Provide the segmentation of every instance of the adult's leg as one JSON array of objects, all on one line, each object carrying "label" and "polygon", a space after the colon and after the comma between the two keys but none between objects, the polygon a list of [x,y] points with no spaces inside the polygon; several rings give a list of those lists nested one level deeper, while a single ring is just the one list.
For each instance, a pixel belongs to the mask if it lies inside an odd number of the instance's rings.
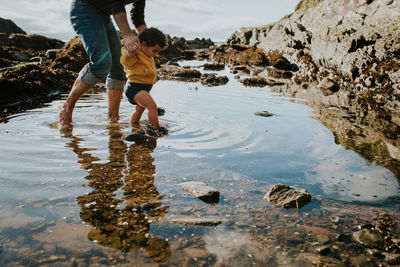
[{"label": "adult's leg", "polygon": [[73,110],[78,99],[91,87],[81,80],[82,79],[77,78],[74,83],[70,93],[68,97],[64,103],[60,106],[58,108],[58,113],[59,119],[58,121],[62,128],[67,128],[71,127]]},{"label": "adult's leg", "polygon": [[118,119],[120,103],[121,102],[124,85],[125,85],[126,77],[122,64],[120,63],[121,53],[121,42],[118,34],[115,28],[113,23],[110,21],[106,28],[106,30],[111,56],[111,66],[109,74],[107,76],[106,85],[108,96],[108,116],[112,119]]},{"label": "adult's leg", "polygon": [[59,122],[63,128],[71,126],[72,118],[72,114],[76,103],[81,96],[90,88],[106,76],[110,69],[111,65],[111,57],[109,49],[107,34],[105,25],[108,25],[110,18],[102,14],[95,8],[89,4],[81,1],[77,1],[72,3],[70,17],[73,28],[80,37],[84,47],[89,57],[90,61],[81,71],[72,88],[67,100],[58,108],[59,114]]},{"label": "adult's leg", "polygon": [[143,90],[136,94],[134,98],[134,102],[135,102],[142,107],[146,108],[148,111],[148,118],[151,125],[155,126],[159,126],[159,123],[157,110],[157,106],[155,102],[151,96],[147,91]]}]

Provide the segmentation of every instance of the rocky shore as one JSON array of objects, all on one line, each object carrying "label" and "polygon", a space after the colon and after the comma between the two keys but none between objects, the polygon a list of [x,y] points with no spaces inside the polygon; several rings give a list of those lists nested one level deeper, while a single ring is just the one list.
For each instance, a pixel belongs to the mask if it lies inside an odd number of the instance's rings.
[{"label": "rocky shore", "polygon": [[[44,36],[27,34],[10,20],[0,18],[0,115],[2,116],[31,107],[37,107],[42,103],[62,93],[68,93],[81,68],[89,61],[78,36],[66,43],[56,39],[48,38]],[[202,78],[200,71],[177,67],[177,61],[194,59],[198,57],[204,59],[208,55],[200,53],[214,44],[210,39],[201,39],[187,40],[177,37],[169,38],[167,49],[163,50],[155,60],[157,66],[160,70],[160,78],[171,79],[178,79],[198,81]],[[217,78],[212,79],[208,77],[203,77],[202,82],[209,83],[219,83]],[[99,89],[104,88],[100,83]]]},{"label": "rocky shore", "polygon": [[274,91],[293,97],[306,99],[308,104],[315,109],[321,122],[335,134],[337,141],[345,147],[353,149],[368,161],[375,161],[394,171],[399,178],[400,142],[400,34],[398,30],[400,23],[400,0],[355,0],[320,0],[316,1],[304,0],[297,5],[295,12],[270,25],[254,28],[243,28],[230,36],[226,43],[212,50],[211,57],[216,62],[229,64],[234,71],[236,67],[245,70],[253,76],[241,80],[245,85],[268,86]]}]

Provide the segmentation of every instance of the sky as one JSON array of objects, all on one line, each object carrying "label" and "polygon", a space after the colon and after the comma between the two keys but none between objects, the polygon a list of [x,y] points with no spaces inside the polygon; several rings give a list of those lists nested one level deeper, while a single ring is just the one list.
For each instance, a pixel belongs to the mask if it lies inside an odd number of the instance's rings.
[{"label": "sky", "polygon": [[[206,37],[218,42],[223,42],[233,33],[243,27],[261,26],[272,23],[293,12],[299,0],[251,0],[247,1],[231,0],[147,0],[145,13],[147,26],[156,27],[173,37],[182,37],[189,39]],[[67,41],[76,36],[69,22],[69,11],[72,0],[0,0],[0,17],[11,20],[29,34],[38,34]],[[125,9],[129,12],[129,5]]]}]

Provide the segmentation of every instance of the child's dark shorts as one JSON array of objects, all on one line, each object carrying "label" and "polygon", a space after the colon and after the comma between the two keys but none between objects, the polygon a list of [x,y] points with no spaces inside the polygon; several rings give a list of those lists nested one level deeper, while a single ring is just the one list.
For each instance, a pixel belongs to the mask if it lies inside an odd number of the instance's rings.
[{"label": "child's dark shorts", "polygon": [[134,103],[134,98],[136,94],[143,90],[150,92],[150,89],[151,91],[153,85],[151,84],[132,83],[127,83],[125,87],[125,94],[128,100],[131,104],[136,105],[135,101]]}]

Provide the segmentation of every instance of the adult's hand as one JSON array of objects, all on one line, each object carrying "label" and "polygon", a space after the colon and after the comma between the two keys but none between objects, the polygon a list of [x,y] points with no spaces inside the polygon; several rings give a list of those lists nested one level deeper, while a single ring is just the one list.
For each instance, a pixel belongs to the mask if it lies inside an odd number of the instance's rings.
[{"label": "adult's hand", "polygon": [[124,45],[129,55],[133,57],[137,56],[139,47],[140,47],[140,42],[137,36],[135,36],[130,28],[130,27],[127,20],[126,12],[120,12],[116,14],[115,13],[114,18],[121,32],[124,39]]},{"label": "adult's hand", "polygon": [[138,51],[140,47],[140,42],[137,36],[133,34],[126,36],[124,36],[124,45],[128,53],[131,57],[135,57],[138,55]]}]

